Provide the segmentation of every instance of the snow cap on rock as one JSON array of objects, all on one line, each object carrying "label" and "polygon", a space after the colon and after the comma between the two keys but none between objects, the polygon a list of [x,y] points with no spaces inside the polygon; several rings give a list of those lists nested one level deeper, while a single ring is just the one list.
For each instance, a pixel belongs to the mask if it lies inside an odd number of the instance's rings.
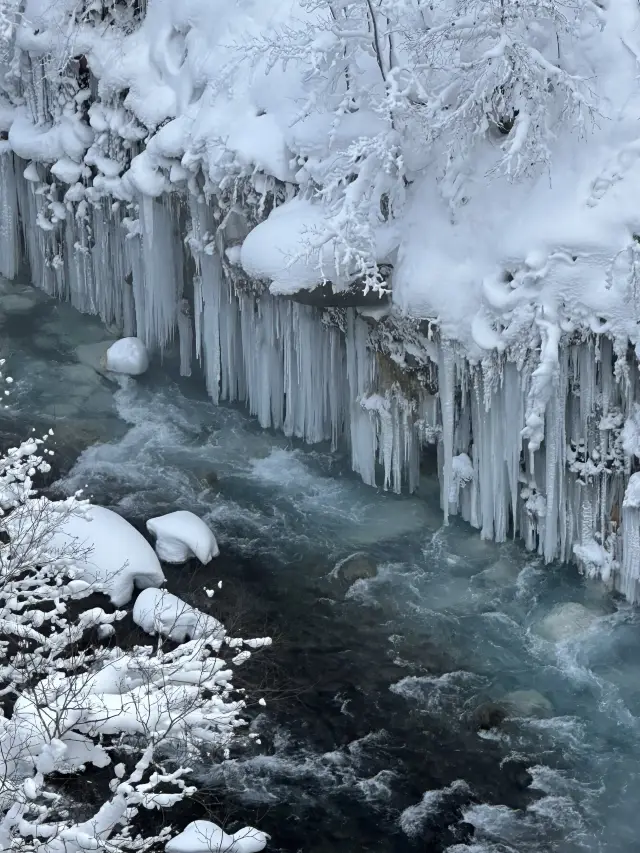
[{"label": "snow cap on rock", "polygon": [[106,368],[113,372],[134,376],[143,374],[148,369],[149,359],[146,345],[137,337],[126,337],[117,341],[110,346],[106,354]]},{"label": "snow cap on rock", "polygon": [[205,522],[189,511],[177,511],[147,520],[147,529],[156,539],[156,552],[159,558],[166,562],[179,564],[186,562],[191,556],[195,556],[201,563],[206,564],[219,554],[218,546],[214,535]]},{"label": "snow cap on rock", "polygon": [[78,577],[90,583],[99,583],[114,605],[120,606],[130,601],[134,585],[141,589],[160,586],[165,580],[159,561],[151,546],[132,525],[116,513],[103,507],[92,505],[80,515],[74,513],[63,519],[51,536],[50,546],[59,549],[73,548],[79,551],[75,564],[80,573]]}]

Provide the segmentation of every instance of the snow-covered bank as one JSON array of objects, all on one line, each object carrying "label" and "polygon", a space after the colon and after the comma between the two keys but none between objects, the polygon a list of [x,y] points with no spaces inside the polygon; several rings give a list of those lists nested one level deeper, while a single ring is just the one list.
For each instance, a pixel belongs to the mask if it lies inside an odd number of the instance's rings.
[{"label": "snow-covered bank", "polygon": [[[60,0],[54,10],[30,0],[8,36],[1,119],[7,137],[0,160],[0,268],[12,278],[26,254],[35,284],[161,351],[179,338],[182,373],[191,373],[193,354],[202,363],[212,399],[244,400],[262,424],[308,440],[349,444],[354,468],[371,485],[381,462],[385,488],[417,487],[424,445],[438,445],[443,514],[460,513],[488,537],[503,540],[512,529],[547,559],[574,559],[636,600],[640,561],[637,503],[625,490],[636,463],[637,332],[636,93],[635,5],[623,0],[606,10],[591,4],[489,4],[461,16],[457,5],[349,2],[229,3],[184,2],[78,4]],[[382,287],[384,278],[392,286],[391,306],[319,310],[281,297],[331,281],[335,289]],[[445,54],[455,77],[445,79],[432,57]]]}]

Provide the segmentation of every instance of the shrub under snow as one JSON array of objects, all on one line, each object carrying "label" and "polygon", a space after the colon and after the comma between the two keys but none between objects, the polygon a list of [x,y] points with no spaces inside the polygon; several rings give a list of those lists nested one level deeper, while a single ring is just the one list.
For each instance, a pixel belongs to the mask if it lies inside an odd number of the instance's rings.
[{"label": "shrub under snow", "polygon": [[[142,809],[168,808],[197,790],[187,783],[190,756],[224,761],[243,723],[244,700],[233,691],[233,668],[251,653],[237,650],[242,640],[228,642],[234,656],[230,664],[220,657],[224,630],[218,621],[191,608],[180,608],[179,598],[150,588],[138,598],[138,612],[145,601],[153,629],[175,641],[165,649],[162,637],[153,645],[124,649],[113,643],[124,611],[108,612],[99,605],[83,610],[80,602],[90,594],[102,590],[121,606],[129,600],[134,585],[164,582],[155,553],[124,520],[75,496],[60,502],[36,497],[31,479],[40,471],[48,471],[46,438],[29,440],[0,458],[1,541],[0,546],[0,696],[6,703],[0,719],[0,849],[45,853],[77,853],[88,850],[156,850],[170,840],[172,829],[169,825],[149,835],[136,828],[136,817]],[[71,803],[58,792],[55,774],[91,773],[93,768],[111,769],[102,804]],[[229,838],[236,853],[251,853],[263,848],[267,836],[247,827]],[[251,649],[268,644],[267,638],[243,643]],[[130,557],[131,569],[117,565]]]}]

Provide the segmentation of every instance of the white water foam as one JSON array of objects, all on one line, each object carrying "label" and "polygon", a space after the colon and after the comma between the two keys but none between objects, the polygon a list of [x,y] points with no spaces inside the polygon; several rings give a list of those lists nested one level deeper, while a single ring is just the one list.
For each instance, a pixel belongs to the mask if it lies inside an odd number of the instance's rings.
[{"label": "white water foam", "polygon": [[399,824],[402,830],[409,838],[414,839],[418,838],[426,824],[437,817],[443,806],[450,798],[461,795],[470,794],[470,788],[464,780],[456,780],[450,785],[441,789],[426,792],[419,803],[404,809],[399,818]]},{"label": "white water foam", "polygon": [[418,703],[423,710],[433,713],[443,712],[464,706],[467,700],[477,694],[486,684],[486,679],[472,673],[464,671],[456,671],[437,676],[407,676],[389,687],[391,691],[409,701]]}]

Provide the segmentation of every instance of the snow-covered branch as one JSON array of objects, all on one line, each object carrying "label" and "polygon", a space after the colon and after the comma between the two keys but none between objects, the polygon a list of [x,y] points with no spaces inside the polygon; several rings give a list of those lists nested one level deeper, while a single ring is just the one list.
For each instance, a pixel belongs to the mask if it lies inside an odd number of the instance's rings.
[{"label": "snow-covered branch", "polygon": [[[197,790],[186,782],[192,760],[225,761],[244,724],[245,693],[233,690],[233,669],[250,657],[250,650],[238,651],[238,643],[251,649],[270,644],[268,639],[229,641],[221,624],[160,589],[148,588],[138,597],[132,617],[146,632],[159,634],[157,643],[125,649],[116,644],[117,627],[127,611],[93,606],[83,610],[82,600],[93,593],[108,592],[124,604],[122,590],[132,590],[146,551],[155,559],[150,546],[131,528],[129,548],[138,536],[144,548],[132,557],[133,568],[111,565],[118,578],[116,586],[98,569],[106,564],[87,541],[69,531],[116,523],[121,540],[126,522],[104,509],[101,515],[78,495],[58,502],[37,496],[32,478],[49,467],[43,456],[49,436],[24,442],[0,459],[0,624],[2,661],[0,679],[0,849],[54,853],[78,853],[85,850],[157,849],[171,838],[170,826],[150,835],[137,827],[136,816],[141,809],[168,809]],[[54,777],[88,773],[91,767],[113,769],[97,811],[63,797]],[[253,851],[262,849],[267,837],[253,829]],[[228,664],[221,656],[227,646],[232,658]]]}]

